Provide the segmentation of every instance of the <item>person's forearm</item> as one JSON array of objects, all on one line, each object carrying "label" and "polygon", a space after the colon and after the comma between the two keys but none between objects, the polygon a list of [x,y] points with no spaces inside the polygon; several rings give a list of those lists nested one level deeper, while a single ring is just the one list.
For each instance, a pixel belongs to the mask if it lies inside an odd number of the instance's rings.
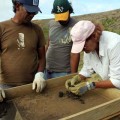
[{"label": "person's forearm", "polygon": [[40,59],[39,62],[38,72],[44,72],[45,68],[45,63],[46,65],[45,59]]},{"label": "person's forearm", "polygon": [[39,49],[39,61],[38,72],[44,72],[46,63],[45,54],[45,47],[43,47]]},{"label": "person's forearm", "polygon": [[47,54],[48,46],[49,45],[46,45],[45,47],[45,51]]},{"label": "person's forearm", "polygon": [[71,73],[75,73],[79,70],[78,69],[80,58],[80,53],[75,54],[71,53],[71,57],[70,61],[71,67]]},{"label": "person's forearm", "polygon": [[80,74],[79,75],[81,80],[86,80],[86,77]]},{"label": "person's forearm", "polygon": [[95,87],[98,88],[115,88],[115,87],[110,80],[103,80],[105,81],[95,82]]}]

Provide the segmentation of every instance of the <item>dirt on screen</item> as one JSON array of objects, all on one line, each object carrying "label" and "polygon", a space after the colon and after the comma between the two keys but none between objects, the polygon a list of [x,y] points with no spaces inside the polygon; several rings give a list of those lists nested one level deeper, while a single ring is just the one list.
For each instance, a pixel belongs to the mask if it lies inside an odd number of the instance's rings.
[{"label": "dirt on screen", "polygon": [[[23,119],[24,120],[57,120],[79,112],[95,106],[103,103],[109,101],[103,97],[98,95],[98,94],[93,91],[88,92],[88,93],[83,96],[79,98],[69,97],[66,93],[65,87],[57,87],[49,90],[46,89],[42,94],[32,94],[19,98],[15,99],[14,101],[19,112]],[[59,93],[61,91],[65,94],[61,97],[60,97]]]}]

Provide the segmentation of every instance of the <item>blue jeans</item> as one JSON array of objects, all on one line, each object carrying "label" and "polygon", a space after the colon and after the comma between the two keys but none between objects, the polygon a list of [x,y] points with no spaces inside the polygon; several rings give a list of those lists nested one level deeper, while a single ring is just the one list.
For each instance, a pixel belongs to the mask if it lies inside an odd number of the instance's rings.
[{"label": "blue jeans", "polygon": [[47,79],[45,80],[54,78],[58,77],[65,76],[71,73],[69,72],[53,72],[52,70],[52,72],[48,70],[45,70],[45,79]]},{"label": "blue jeans", "polygon": [[0,87],[3,89],[7,89],[13,87],[15,87],[10,85],[4,84],[0,84]]}]

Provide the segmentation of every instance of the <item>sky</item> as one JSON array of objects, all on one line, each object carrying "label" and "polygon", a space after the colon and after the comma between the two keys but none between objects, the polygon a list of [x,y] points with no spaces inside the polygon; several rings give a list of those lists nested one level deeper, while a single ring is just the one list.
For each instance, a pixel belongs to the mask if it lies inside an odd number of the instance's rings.
[{"label": "sky", "polygon": [[[70,14],[74,16],[78,15],[82,15],[86,14],[95,13],[103,12],[116,9],[120,9],[120,0],[68,0],[73,3],[72,4],[74,10],[74,14]],[[51,12],[53,5],[53,1],[55,0],[39,0],[39,6],[42,12],[42,13],[43,14],[39,13],[34,17],[34,20],[44,19],[53,18],[54,16]],[[12,18],[14,16],[14,12],[12,10],[12,3],[11,1],[13,0],[0,0],[0,21],[2,21]]]}]

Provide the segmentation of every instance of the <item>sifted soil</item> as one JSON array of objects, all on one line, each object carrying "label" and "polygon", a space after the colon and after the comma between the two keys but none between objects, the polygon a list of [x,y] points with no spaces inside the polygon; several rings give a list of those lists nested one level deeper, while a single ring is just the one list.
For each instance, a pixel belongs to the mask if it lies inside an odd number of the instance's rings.
[{"label": "sifted soil", "polygon": [[[75,99],[71,97],[67,97],[69,96],[65,94],[66,92],[65,88],[63,87],[59,87],[44,91],[44,93],[40,94],[32,94],[19,98],[15,99],[14,101],[18,110],[20,114],[23,119],[24,120],[56,120],[76,113],[87,109],[103,103],[109,101],[109,100],[97,94],[92,91],[89,92],[80,98],[79,99]],[[64,92],[64,94],[61,98],[59,95],[59,92],[62,91]]]}]

